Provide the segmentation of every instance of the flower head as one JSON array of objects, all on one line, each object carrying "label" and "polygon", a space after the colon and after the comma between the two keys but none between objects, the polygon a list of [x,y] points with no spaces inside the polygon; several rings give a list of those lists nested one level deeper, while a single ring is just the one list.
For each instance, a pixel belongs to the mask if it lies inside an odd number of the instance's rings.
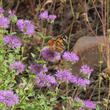
[{"label": "flower head", "polygon": [[41,12],[39,16],[40,19],[42,20],[46,20],[50,22],[54,22],[55,18],[56,20],[56,15],[52,14],[51,16],[51,14],[49,15],[47,10],[46,10],[42,12]]},{"label": "flower head", "polygon": [[72,73],[68,70],[58,70],[55,75],[57,79],[63,82],[69,82],[72,76]]},{"label": "flower head", "polygon": [[1,16],[0,17],[0,27],[3,28],[8,28],[10,23],[10,21],[7,17]]},{"label": "flower head", "polygon": [[77,79],[77,83],[76,84],[82,87],[85,87],[90,84],[90,80],[84,79],[80,77]]},{"label": "flower head", "polygon": [[[74,101],[80,103],[81,105],[79,109],[77,110],[79,110],[91,109],[89,110],[94,109],[96,108],[96,104],[92,101],[88,100],[83,100],[78,97],[75,97]],[[84,108],[85,108],[86,109],[84,109]]]},{"label": "flower head", "polygon": [[30,67],[30,71],[31,69],[32,73],[38,74],[39,72],[39,74],[42,73],[49,71],[48,70],[46,67],[40,64],[31,64]]},{"label": "flower head", "polygon": [[90,84],[90,80],[84,79],[80,77],[73,75],[72,74],[70,81],[70,82],[82,87],[85,87]]},{"label": "flower head", "polygon": [[12,92],[14,91],[8,90],[0,90],[0,102],[4,103],[5,104],[10,107],[16,105],[14,104],[18,104],[19,100],[18,96],[17,95]]},{"label": "flower head", "polygon": [[16,70],[16,71],[18,74],[23,72],[25,69],[25,65],[20,61],[17,61],[13,62],[11,65],[10,63],[10,68],[14,70]]},{"label": "flower head", "polygon": [[70,79],[70,82],[76,84],[78,84],[78,78],[80,77],[73,75],[72,75]]},{"label": "flower head", "polygon": [[92,101],[88,100],[85,100],[84,103],[86,108],[91,109],[95,109],[96,108],[96,104]]},{"label": "flower head", "polygon": [[4,10],[1,6],[0,9],[0,14],[4,13]]},{"label": "flower head", "polygon": [[40,19],[43,20],[47,20],[48,18],[48,11],[46,10],[42,12],[41,12],[39,16]]},{"label": "flower head", "polygon": [[49,15],[48,17],[48,21],[54,21],[56,19],[56,15]]},{"label": "flower head", "polygon": [[8,36],[4,36],[4,38],[3,39],[5,44],[9,46],[8,47],[12,48],[12,49],[16,48],[20,48],[22,44],[20,39],[16,36],[12,36],[10,35]]},{"label": "flower head", "polygon": [[51,87],[52,85],[56,85],[57,83],[54,77],[49,75],[44,74],[40,73],[42,74],[38,74],[36,77],[36,85],[39,87]]},{"label": "flower head", "polygon": [[64,52],[63,56],[62,56],[64,60],[73,62],[74,63],[80,60],[79,59],[79,58],[75,53],[66,51],[67,52]]},{"label": "flower head", "polygon": [[92,69],[87,65],[82,65],[80,71],[82,73],[86,75],[89,75],[90,76],[93,70],[94,69]]},{"label": "flower head", "polygon": [[19,29],[19,30],[25,34],[29,35],[33,35],[35,31],[35,27],[31,21],[27,20],[20,19],[17,21],[17,25]]},{"label": "flower head", "polygon": [[61,59],[61,54],[57,52],[53,51],[51,51],[48,47],[44,47],[41,51],[41,54],[43,58],[47,61],[53,62],[58,61]]}]

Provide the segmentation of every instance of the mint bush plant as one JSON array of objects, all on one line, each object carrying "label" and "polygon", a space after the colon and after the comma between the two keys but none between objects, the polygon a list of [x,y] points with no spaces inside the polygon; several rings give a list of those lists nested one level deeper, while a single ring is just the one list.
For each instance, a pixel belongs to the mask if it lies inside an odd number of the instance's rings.
[{"label": "mint bush plant", "polygon": [[[48,36],[43,32],[36,33],[35,28],[35,23],[32,21],[28,19],[18,19],[14,12],[10,10],[9,12],[8,12],[1,7],[0,8],[0,109],[3,110],[39,110],[52,110],[60,108],[62,110],[67,110],[71,109],[78,110],[91,110],[96,108],[96,103],[88,99],[82,100],[84,99],[79,98],[78,93],[83,90],[86,90],[86,88],[91,82],[89,79],[91,74],[94,70],[87,65],[82,65],[79,73],[76,76],[73,72],[72,74],[71,68],[67,68],[64,64],[65,62],[69,62],[72,66],[73,65],[79,61],[79,57],[74,53],[69,51],[59,52],[50,50],[50,49],[47,44],[47,40],[51,38]],[[51,26],[53,24],[55,19],[57,19],[57,16],[52,14],[53,15],[49,14],[48,13],[47,9],[46,11],[40,13],[38,17],[41,22],[45,22],[50,23]],[[41,43],[34,45],[32,41],[33,41],[33,37],[38,37],[36,36],[40,36],[42,40],[40,41]],[[5,16],[5,13],[7,13],[7,16]]]}]

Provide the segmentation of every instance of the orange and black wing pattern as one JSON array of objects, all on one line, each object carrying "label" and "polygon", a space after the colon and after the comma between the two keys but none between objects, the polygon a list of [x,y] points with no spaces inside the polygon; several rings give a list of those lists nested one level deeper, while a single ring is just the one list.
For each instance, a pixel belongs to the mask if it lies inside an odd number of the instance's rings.
[{"label": "orange and black wing pattern", "polygon": [[59,52],[63,52],[65,48],[64,45],[63,37],[62,36],[58,36],[55,40],[55,38],[53,38],[48,41],[48,45],[50,49],[50,50]]}]

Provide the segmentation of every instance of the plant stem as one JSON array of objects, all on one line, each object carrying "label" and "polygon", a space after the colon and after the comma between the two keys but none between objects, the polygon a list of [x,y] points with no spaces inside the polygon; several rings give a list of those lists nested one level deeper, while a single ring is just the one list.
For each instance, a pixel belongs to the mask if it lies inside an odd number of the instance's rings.
[{"label": "plant stem", "polygon": [[3,5],[2,0],[0,0],[0,6],[2,6]]},{"label": "plant stem", "polygon": [[100,100],[100,91],[102,78],[100,72],[101,74],[102,62],[102,46],[100,46],[99,49],[99,85],[98,98],[99,102]]},{"label": "plant stem", "polygon": [[[66,84],[66,97],[68,97],[68,81]],[[68,101],[67,99],[66,108],[68,110],[69,106],[68,108]]]},{"label": "plant stem", "polygon": [[110,77],[109,79],[108,92],[107,103],[106,110],[109,110],[109,105],[110,93]]}]

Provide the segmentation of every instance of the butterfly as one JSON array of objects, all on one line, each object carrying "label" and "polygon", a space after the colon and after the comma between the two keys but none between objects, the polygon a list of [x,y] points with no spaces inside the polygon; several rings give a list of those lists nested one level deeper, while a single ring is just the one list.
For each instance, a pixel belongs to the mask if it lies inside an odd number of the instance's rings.
[{"label": "butterfly", "polygon": [[64,40],[63,36],[59,35],[57,38],[53,38],[48,41],[48,45],[51,51],[63,52],[65,49]]}]

